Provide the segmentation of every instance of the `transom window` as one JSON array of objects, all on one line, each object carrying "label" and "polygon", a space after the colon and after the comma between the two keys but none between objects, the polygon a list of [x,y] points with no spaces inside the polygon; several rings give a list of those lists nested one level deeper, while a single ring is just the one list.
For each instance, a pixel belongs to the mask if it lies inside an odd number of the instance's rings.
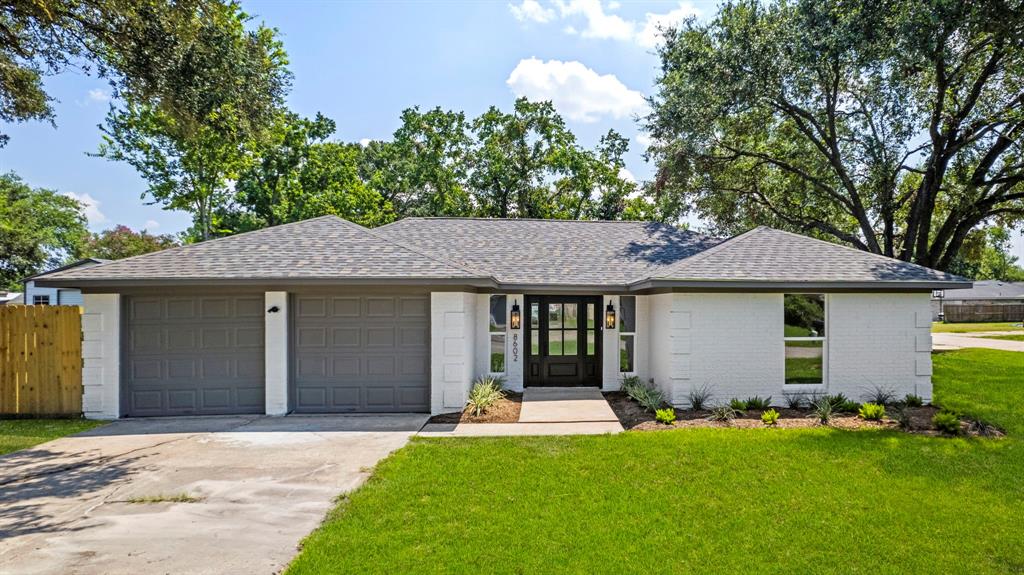
[{"label": "transom window", "polygon": [[490,372],[496,374],[505,373],[506,369],[505,361],[506,349],[506,335],[507,299],[505,295],[491,295],[489,300]]},{"label": "transom window", "polygon": [[784,294],[785,384],[825,384],[825,364],[827,340],[826,314],[826,296],[822,294]]},{"label": "transom window", "polygon": [[635,371],[636,312],[636,296],[621,296],[619,306],[619,345],[620,373],[631,373]]}]

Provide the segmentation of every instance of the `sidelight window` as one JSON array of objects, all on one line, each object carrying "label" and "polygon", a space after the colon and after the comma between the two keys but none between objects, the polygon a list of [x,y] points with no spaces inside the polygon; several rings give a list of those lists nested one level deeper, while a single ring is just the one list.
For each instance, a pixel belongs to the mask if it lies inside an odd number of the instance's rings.
[{"label": "sidelight window", "polygon": [[507,312],[505,295],[491,295],[489,303],[489,323],[490,373],[505,373],[506,369],[505,363],[506,347],[506,324]]},{"label": "sidelight window", "polygon": [[636,316],[636,296],[621,296],[619,306],[619,343],[620,373],[631,373],[635,371]]}]

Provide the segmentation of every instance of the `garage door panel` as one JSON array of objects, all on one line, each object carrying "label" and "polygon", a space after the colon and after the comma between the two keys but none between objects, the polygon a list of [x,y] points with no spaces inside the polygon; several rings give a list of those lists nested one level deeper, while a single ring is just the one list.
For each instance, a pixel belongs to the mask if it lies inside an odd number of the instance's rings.
[{"label": "garage door panel", "polygon": [[124,386],[125,414],[134,416],[166,415],[263,413],[264,404],[264,337],[262,296],[184,296],[154,297],[127,297],[126,329],[128,333],[125,355]]},{"label": "garage door panel", "polygon": [[[380,412],[425,411],[429,410],[429,294],[375,294],[369,295],[295,295],[296,311],[293,329],[296,355],[292,383],[295,410],[305,412]],[[322,344],[319,335],[313,337],[308,334],[321,329],[327,334]]]}]

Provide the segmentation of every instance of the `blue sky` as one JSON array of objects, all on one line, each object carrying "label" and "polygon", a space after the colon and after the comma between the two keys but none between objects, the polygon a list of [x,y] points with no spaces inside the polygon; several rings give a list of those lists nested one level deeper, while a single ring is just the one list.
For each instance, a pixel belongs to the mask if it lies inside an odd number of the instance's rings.
[{"label": "blue sky", "polygon": [[[492,2],[291,2],[243,1],[244,10],[281,32],[295,80],[287,105],[308,117],[319,111],[337,122],[336,138],[347,141],[388,138],[397,127],[400,111],[410,106],[463,110],[472,118],[493,104],[507,110],[517,95],[553,101],[583,145],[591,146],[611,127],[631,139],[626,169],[638,179],[648,178],[653,170],[642,160],[643,137],[632,117],[644,112],[643,96],[650,95],[659,62],[654,54],[657,25],[676,21],[690,14],[706,17],[714,14],[716,1],[609,2],[596,0],[517,0]],[[97,230],[120,224],[161,233],[181,232],[190,223],[189,215],[143,204],[144,183],[129,166],[87,156],[101,141],[98,128],[108,107],[104,81],[70,72],[47,80],[48,91],[57,98],[57,129],[41,122],[4,127],[12,141],[0,151],[0,170],[16,172],[32,185],[57,189],[89,202],[90,227]],[[1018,238],[1015,253],[1024,259],[1024,242]]]}]

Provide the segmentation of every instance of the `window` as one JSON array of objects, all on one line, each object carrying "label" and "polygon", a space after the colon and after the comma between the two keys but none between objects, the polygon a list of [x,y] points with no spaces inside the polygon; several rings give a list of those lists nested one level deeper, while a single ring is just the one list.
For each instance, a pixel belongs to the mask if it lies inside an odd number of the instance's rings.
[{"label": "window", "polygon": [[548,303],[547,307],[548,321],[548,356],[576,356],[578,351],[579,307],[577,303]]},{"label": "window", "polygon": [[489,321],[490,373],[505,373],[505,352],[507,312],[506,295],[491,295],[489,301]]},{"label": "window", "polygon": [[635,371],[636,307],[636,296],[621,296],[619,304],[619,341],[620,373],[631,373]]},{"label": "window", "polygon": [[34,295],[32,304],[37,305],[50,305],[50,295]]},{"label": "window", "polygon": [[785,384],[825,384],[826,330],[826,299],[824,294],[784,294]]}]

